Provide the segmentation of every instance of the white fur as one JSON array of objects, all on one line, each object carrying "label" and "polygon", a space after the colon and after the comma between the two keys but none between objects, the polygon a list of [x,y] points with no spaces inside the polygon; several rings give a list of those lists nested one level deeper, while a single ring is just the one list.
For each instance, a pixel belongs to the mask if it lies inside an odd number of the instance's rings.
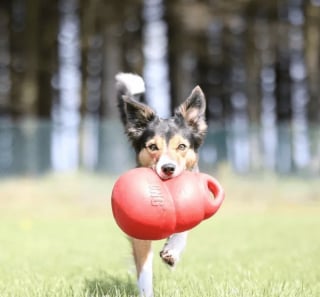
[{"label": "white fur", "polygon": [[[174,267],[179,260],[182,252],[186,245],[188,231],[171,235],[167,240],[160,254],[164,262]],[[137,279],[140,297],[153,297],[153,252],[150,250],[142,267],[141,271],[138,272],[138,281]],[[128,95],[133,95],[140,94],[145,92],[145,84],[142,78],[138,75],[130,73],[119,73],[115,76],[118,86],[127,88]],[[170,159],[168,155],[164,154],[153,168],[161,178],[165,179],[170,178],[162,172],[162,166],[169,163],[173,163],[176,167],[175,172],[169,177],[171,178],[179,175],[184,168],[178,166],[177,162]]]},{"label": "white fur", "polygon": [[138,286],[140,294],[140,297],[153,297],[153,253],[154,252],[150,251],[139,275],[138,280]]},{"label": "white fur", "polygon": [[118,83],[122,84],[127,88],[131,95],[133,95],[143,93],[145,92],[145,84],[143,78],[138,75],[130,73],[118,73],[115,77]]},{"label": "white fur", "polygon": [[[140,272],[138,279],[138,283],[139,293],[140,297],[153,297],[153,253],[154,252],[150,251],[144,264]],[[184,249],[186,245],[188,232],[186,230],[185,232],[177,233],[170,236],[164,246],[162,251],[165,257],[170,257],[174,259],[174,264],[177,264],[180,258],[181,254]]]},{"label": "white fur", "polygon": [[164,246],[162,251],[163,253],[163,259],[166,257],[172,257],[174,260],[175,265],[180,259],[180,256],[186,245],[188,232],[186,230],[185,232],[177,233],[170,236]]},{"label": "white fur", "polygon": [[[165,154],[161,156],[158,161],[155,165],[155,168],[154,168],[161,179],[166,179],[175,177],[181,174],[183,170],[183,168],[180,168],[176,161],[173,160]],[[168,176],[162,171],[162,166],[169,163],[173,164],[177,167],[176,168],[173,174],[174,175]]]}]

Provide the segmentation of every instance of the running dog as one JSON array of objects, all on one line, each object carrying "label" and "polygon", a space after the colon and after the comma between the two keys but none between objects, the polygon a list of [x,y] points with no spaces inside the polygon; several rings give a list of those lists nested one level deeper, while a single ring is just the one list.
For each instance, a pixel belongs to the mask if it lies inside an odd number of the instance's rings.
[{"label": "running dog", "polygon": [[[147,105],[141,102],[145,91],[145,85],[143,80],[140,76],[129,73],[120,73],[116,75],[116,82],[118,106],[122,122],[126,133],[136,153],[136,161],[138,167],[148,167],[154,169],[161,179],[167,179],[176,177],[185,170],[198,171],[198,159],[197,152],[203,141],[207,130],[207,125],[205,119],[205,115],[206,103],[204,94],[199,86],[195,87],[188,98],[176,109],[173,116],[168,119],[161,119],[154,110]],[[148,240],[139,240],[134,238],[130,238],[137,275],[139,292],[141,297],[153,297],[153,267],[152,263],[153,259],[152,242]],[[187,231],[182,233],[172,234],[167,240],[163,248],[160,252],[160,256],[164,262],[172,268],[176,265],[186,244],[187,236]]]}]

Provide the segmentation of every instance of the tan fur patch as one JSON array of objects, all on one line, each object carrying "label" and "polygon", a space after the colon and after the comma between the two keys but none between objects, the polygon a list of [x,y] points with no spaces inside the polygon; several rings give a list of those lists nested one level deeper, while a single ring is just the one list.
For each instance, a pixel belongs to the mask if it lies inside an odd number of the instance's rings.
[{"label": "tan fur patch", "polygon": [[[181,144],[185,144],[187,147],[188,148],[190,146],[189,141],[180,135],[174,135],[169,141],[169,150],[172,151],[178,150],[179,145]],[[182,150],[181,152],[183,152]]]},{"label": "tan fur patch", "polygon": [[[196,155],[193,149],[190,149],[190,145],[189,141],[180,135],[176,135],[170,139],[169,144],[169,156],[175,160],[179,165],[179,166],[184,168],[185,169],[191,170],[194,166],[197,160]],[[178,146],[183,145],[187,146],[183,150]]]},{"label": "tan fur patch", "polygon": [[188,150],[187,154],[185,160],[186,158],[186,167],[188,170],[192,170],[195,166],[198,160],[197,161],[197,156],[195,152],[193,151],[195,150]]},{"label": "tan fur patch", "polygon": [[[165,140],[161,137],[159,136],[155,136],[155,137],[151,139],[146,143],[145,148],[142,149],[138,155],[138,160],[137,160],[139,165],[145,167],[152,167],[159,159],[166,149],[166,144]],[[150,148],[151,145],[155,144],[158,149],[154,151],[153,152]]]},{"label": "tan fur patch", "polygon": [[[148,167],[153,167],[158,161],[161,156],[165,154],[171,159],[177,163],[180,168],[185,169],[191,170],[195,165],[197,161],[197,156],[193,149],[191,149],[189,141],[180,135],[175,135],[170,139],[168,145],[163,137],[156,136],[148,141],[143,149],[139,152],[138,157],[138,162],[139,166]],[[150,148],[151,145],[155,145],[158,149],[153,151]]]},{"label": "tan fur patch", "polygon": [[140,275],[142,268],[146,261],[149,253],[150,253],[151,249],[151,241],[147,240],[141,240],[133,238],[130,238],[132,246],[134,259],[138,276]]}]

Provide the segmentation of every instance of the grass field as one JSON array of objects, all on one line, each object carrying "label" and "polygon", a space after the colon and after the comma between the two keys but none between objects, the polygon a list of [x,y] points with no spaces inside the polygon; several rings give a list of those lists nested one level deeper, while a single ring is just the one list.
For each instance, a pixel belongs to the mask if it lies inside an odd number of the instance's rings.
[{"label": "grass field", "polygon": [[[154,243],[155,295],[160,297],[179,296],[215,296],[219,297],[244,296],[284,297],[289,296],[316,297],[320,295],[320,180],[305,180],[265,176],[240,178],[222,170],[217,177],[225,187],[227,195],[224,205],[214,217],[204,222],[190,232],[188,245],[180,263],[174,272],[166,268],[157,256],[163,242]],[[35,179],[30,178],[8,179],[0,182],[0,297],[73,296],[136,296],[135,276],[127,240],[114,223],[110,210],[109,197],[114,179],[103,176],[93,176],[85,174],[53,175]]]}]

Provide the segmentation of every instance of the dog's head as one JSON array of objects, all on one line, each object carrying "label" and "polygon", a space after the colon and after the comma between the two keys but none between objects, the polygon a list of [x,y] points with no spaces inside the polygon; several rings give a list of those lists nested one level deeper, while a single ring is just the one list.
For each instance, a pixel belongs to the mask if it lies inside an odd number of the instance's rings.
[{"label": "dog's head", "polygon": [[197,150],[202,143],[207,129],[205,118],[205,110],[206,106],[205,97],[200,87],[196,86],[193,90],[189,97],[175,110],[174,116],[168,119],[162,119],[158,117],[155,111],[148,106],[135,100],[133,96],[123,96],[125,127],[126,133],[131,141],[136,152],[138,165],[140,166],[153,168],[162,179],[166,179],[177,176],[184,170],[191,170],[197,165]]}]

